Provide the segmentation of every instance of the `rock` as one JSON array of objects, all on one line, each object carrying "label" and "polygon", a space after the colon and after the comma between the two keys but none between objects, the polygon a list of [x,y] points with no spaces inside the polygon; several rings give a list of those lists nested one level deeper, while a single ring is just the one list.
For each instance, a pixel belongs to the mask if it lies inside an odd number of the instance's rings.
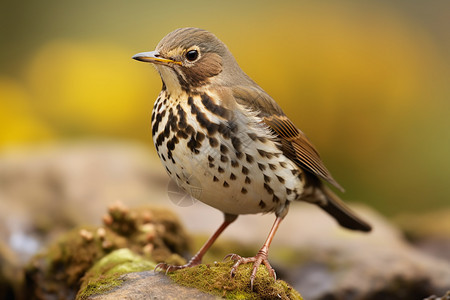
[{"label": "rock", "polygon": [[223,297],[230,299],[293,299],[302,300],[301,296],[284,282],[280,280],[274,281],[265,268],[261,266],[258,271],[254,284],[253,292],[250,289],[250,281],[251,265],[244,265],[239,267],[235,276],[230,278],[230,270],[233,263],[216,263],[213,265],[201,265],[194,267],[180,270],[170,273],[166,276],[159,273],[151,272],[130,273],[118,278],[124,283],[110,291],[98,295],[94,295],[86,298],[78,296],[77,300],[138,299],[219,299]]},{"label": "rock", "polygon": [[168,277],[162,274],[151,271],[146,272],[132,273],[122,276],[123,282],[121,286],[107,293],[99,295],[91,296],[85,299],[94,300],[105,300],[128,299],[144,300],[171,299],[199,299],[203,300],[220,299],[220,297],[205,293],[193,288],[182,286],[175,283]]},{"label": "rock", "polygon": [[95,263],[83,276],[81,286],[77,294],[76,299],[84,300],[94,295],[106,293],[113,289],[122,285],[125,280],[123,275],[147,270],[153,270],[157,266],[155,262],[145,259],[141,256],[137,255],[127,248],[116,250],[105,256]]}]

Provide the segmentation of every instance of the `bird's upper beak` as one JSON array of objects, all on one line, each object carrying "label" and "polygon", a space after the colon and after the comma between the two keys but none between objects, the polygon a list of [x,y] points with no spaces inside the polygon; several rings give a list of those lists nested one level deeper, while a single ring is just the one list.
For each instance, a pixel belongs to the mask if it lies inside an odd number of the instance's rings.
[{"label": "bird's upper beak", "polygon": [[164,57],[160,55],[158,51],[152,51],[148,52],[145,52],[139,53],[133,56],[132,58],[136,60],[144,62],[148,62],[158,64],[167,64],[165,65],[172,64],[176,64],[181,65],[182,63],[178,61],[176,61],[172,59],[164,58]]}]

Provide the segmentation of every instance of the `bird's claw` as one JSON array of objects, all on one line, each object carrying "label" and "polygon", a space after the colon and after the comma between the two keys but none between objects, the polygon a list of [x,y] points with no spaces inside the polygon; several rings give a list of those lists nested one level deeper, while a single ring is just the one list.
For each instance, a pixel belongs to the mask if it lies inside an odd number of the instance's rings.
[{"label": "bird's claw", "polygon": [[227,255],[223,258],[222,262],[225,262],[229,257],[230,261],[232,260],[236,260],[241,258],[240,256],[236,254],[231,253]]},{"label": "bird's claw", "polygon": [[253,266],[251,276],[250,275],[251,290],[253,290],[253,286],[257,271],[262,262],[265,265],[268,271],[270,276],[276,281],[276,275],[275,271],[271,266],[267,258],[267,254],[259,252],[254,257],[244,258],[236,254],[229,254],[223,259],[225,260],[228,258],[235,261],[235,263],[232,267],[230,273],[230,277],[234,277],[238,268],[242,264],[253,263]]},{"label": "bird's claw", "polygon": [[179,266],[171,265],[164,263],[160,263],[156,265],[154,269],[154,272],[156,272],[160,270],[165,272],[165,276],[166,275],[170,272],[172,272],[179,269],[181,269],[185,266]]},{"label": "bird's claw", "polygon": [[173,272],[178,270],[187,268],[195,266],[200,264],[201,263],[201,259],[200,259],[196,256],[194,256],[187,264],[183,265],[170,265],[166,263],[160,263],[155,266],[154,271],[155,272],[157,272],[159,268],[160,270],[165,272],[166,276],[169,272]]}]

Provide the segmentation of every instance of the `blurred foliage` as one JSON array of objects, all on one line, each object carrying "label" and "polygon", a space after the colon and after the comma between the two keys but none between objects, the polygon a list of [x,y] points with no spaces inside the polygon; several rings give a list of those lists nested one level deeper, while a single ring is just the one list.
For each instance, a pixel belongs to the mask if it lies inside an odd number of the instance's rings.
[{"label": "blurred foliage", "polygon": [[131,56],[138,52],[152,50],[164,35],[178,27],[195,26],[210,30],[227,44],[244,70],[278,101],[290,117],[314,142],[334,175],[347,189],[346,199],[368,203],[387,213],[436,209],[449,204],[450,186],[447,181],[450,170],[450,17],[450,2],[444,1],[273,1],[206,1],[168,2],[111,0],[64,2],[54,0],[16,2],[2,0],[0,10],[0,126],[0,148],[87,138],[140,140],[151,147],[149,124],[151,109],[161,85],[160,79],[150,66],[132,61]]}]

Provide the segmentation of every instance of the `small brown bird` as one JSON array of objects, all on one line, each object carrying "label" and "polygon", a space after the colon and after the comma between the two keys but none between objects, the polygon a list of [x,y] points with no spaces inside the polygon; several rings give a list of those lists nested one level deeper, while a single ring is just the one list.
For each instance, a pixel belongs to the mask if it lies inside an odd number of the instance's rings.
[{"label": "small brown bird", "polygon": [[[252,262],[254,265],[250,279],[252,288],[258,266],[263,263],[275,279],[275,273],[268,261],[269,247],[280,223],[287,213],[291,202],[297,200],[316,204],[336,219],[341,226],[354,230],[369,232],[371,227],[352,212],[322,181],[325,181],[342,191],[341,186],[335,181],[322,162],[317,151],[302,131],[298,129],[269,95],[243,72],[226,46],[213,33],[197,28],[181,28],[170,33],[161,40],[154,51],[136,54],[133,58],[140,61],[153,63],[160,75],[163,83],[162,89],[154,105],[151,119],[153,140],[158,154],[169,175],[186,191],[199,200],[222,211],[226,217],[221,226],[186,265],[180,266],[158,265],[163,269],[170,271],[193,266],[200,264],[205,253],[228,225],[235,221],[238,215],[275,212],[276,219],[265,243],[254,257],[243,258],[235,254],[227,256],[236,261],[230,272],[232,276],[240,264]],[[199,186],[193,193],[192,182]]]}]

